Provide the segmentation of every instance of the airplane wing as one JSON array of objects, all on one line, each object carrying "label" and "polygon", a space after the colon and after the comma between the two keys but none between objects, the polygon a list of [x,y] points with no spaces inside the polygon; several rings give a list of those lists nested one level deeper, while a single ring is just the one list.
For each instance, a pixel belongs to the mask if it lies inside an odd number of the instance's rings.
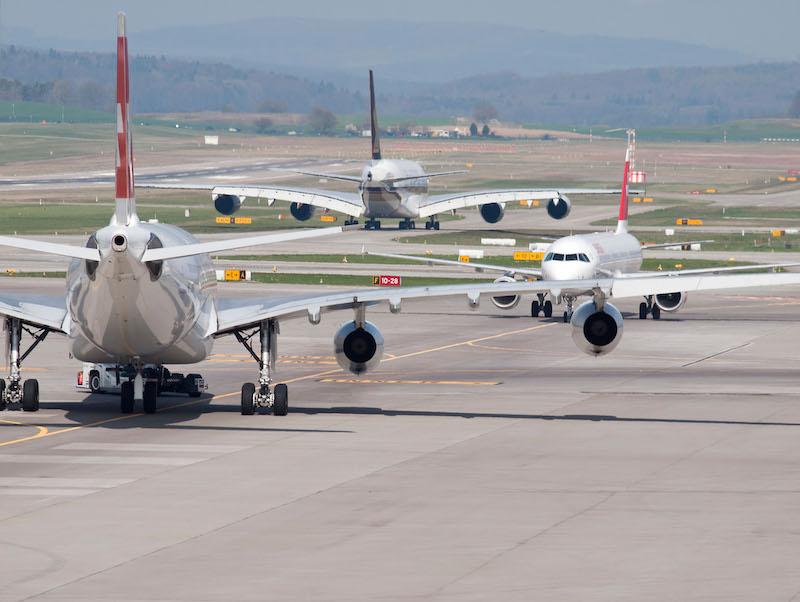
[{"label": "airplane wing", "polygon": [[64,332],[68,330],[67,318],[66,299],[64,295],[48,295],[18,294],[0,294],[0,315],[20,319],[24,323],[39,327],[44,327],[50,330]]},{"label": "airplane wing", "polygon": [[519,274],[537,277],[541,277],[541,269],[494,265],[472,262],[466,262],[437,258],[398,254],[382,253],[369,252],[363,249],[363,254],[379,257],[410,260],[431,265],[447,265],[456,266],[460,268],[473,269],[477,272],[490,271],[501,272],[507,275]]},{"label": "airplane wing", "polygon": [[777,273],[725,275],[678,275],[670,278],[628,279],[606,278],[582,280],[499,283],[478,282],[471,284],[445,285],[426,287],[377,288],[326,293],[317,295],[259,299],[221,298],[217,300],[217,335],[223,335],[240,329],[258,325],[261,321],[269,319],[289,319],[307,316],[315,324],[322,313],[334,310],[351,309],[359,305],[369,306],[387,302],[397,312],[403,301],[413,299],[463,296],[472,308],[476,308],[482,295],[499,296],[548,292],[554,297],[563,294],[576,296],[600,294],[609,299],[637,297],[666,293],[720,290],[751,287],[766,288],[789,285],[800,285],[800,273]]},{"label": "airplane wing", "polygon": [[644,244],[641,246],[641,250],[663,249],[667,249],[673,247],[680,247],[685,245],[700,244],[704,244],[716,242],[713,240],[699,240],[697,241],[682,241],[667,243]]},{"label": "airplane wing", "polygon": [[769,264],[757,264],[738,266],[723,266],[682,270],[649,271],[625,274],[614,274],[614,278],[623,279],[660,278],[668,278],[680,275],[695,275],[724,273],[759,270],[773,270],[779,268],[787,268],[800,266],[798,262],[791,263]]},{"label": "airplane wing", "polygon": [[361,196],[357,193],[353,193],[315,189],[274,187],[266,186],[246,186],[242,187],[193,184],[184,184],[149,182],[136,183],[137,188],[187,190],[207,190],[211,192],[213,199],[225,195],[236,196],[242,199],[250,197],[266,199],[270,206],[275,200],[314,206],[335,211],[358,218],[364,213],[365,209]]},{"label": "airplane wing", "polygon": [[492,203],[504,203],[533,200],[557,200],[572,194],[621,194],[621,189],[550,189],[522,189],[492,190],[434,195],[430,195],[420,206],[420,217],[422,218],[449,211]]}]

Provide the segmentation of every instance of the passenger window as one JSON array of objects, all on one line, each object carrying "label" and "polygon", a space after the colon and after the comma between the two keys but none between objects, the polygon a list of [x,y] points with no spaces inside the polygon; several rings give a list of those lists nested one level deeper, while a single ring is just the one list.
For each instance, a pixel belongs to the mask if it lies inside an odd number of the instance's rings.
[{"label": "passenger window", "polygon": [[586,254],[582,253],[580,253],[579,256],[580,261],[589,263],[589,260]]},{"label": "passenger window", "polygon": [[577,254],[567,254],[566,257],[566,261],[577,261],[578,259]]},{"label": "passenger window", "polygon": [[564,254],[558,253],[554,253],[552,259],[555,261],[564,261]]}]

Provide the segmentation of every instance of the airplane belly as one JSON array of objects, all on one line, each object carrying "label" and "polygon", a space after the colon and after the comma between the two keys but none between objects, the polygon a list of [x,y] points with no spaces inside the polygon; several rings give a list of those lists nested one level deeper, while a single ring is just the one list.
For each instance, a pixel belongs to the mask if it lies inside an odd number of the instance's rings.
[{"label": "airplane belly", "polygon": [[212,304],[207,294],[198,295],[198,291],[190,290],[190,285],[165,273],[158,281],[151,281],[146,270],[143,274],[117,274],[112,278],[97,276],[93,282],[83,273],[70,288],[69,308],[72,320],[70,335],[73,355],[83,361],[113,361],[126,362],[136,358],[148,363],[191,363],[203,360],[211,349],[212,341],[208,334],[208,307]]},{"label": "airplane belly", "polygon": [[404,204],[402,194],[396,191],[389,191],[384,189],[376,190],[368,190],[365,191],[363,196],[366,208],[365,212],[365,216],[369,218],[412,218],[417,216]]}]

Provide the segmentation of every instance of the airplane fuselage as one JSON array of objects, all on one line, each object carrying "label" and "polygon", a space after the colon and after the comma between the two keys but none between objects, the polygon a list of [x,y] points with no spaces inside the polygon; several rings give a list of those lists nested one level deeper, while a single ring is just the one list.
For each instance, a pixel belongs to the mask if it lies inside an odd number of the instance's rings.
[{"label": "airplane fuselage", "polygon": [[563,280],[588,279],[618,274],[632,273],[640,270],[642,263],[641,243],[633,235],[626,233],[603,232],[590,234],[569,236],[558,239],[548,247],[542,265],[542,277],[546,280]]},{"label": "airplane fuselage", "polygon": [[[362,183],[359,188],[365,207],[365,217],[372,219],[387,218],[418,218],[420,204],[428,195],[428,179],[422,166],[415,161],[381,159],[366,165],[362,171]],[[410,178],[397,182],[391,182],[395,178]]]},{"label": "airplane fuselage", "polygon": [[198,242],[188,233],[176,226],[137,222],[127,226],[110,225],[97,231],[87,244],[96,246],[101,252],[101,262],[74,260],[70,266],[67,279],[67,302],[70,322],[68,329],[72,355],[81,361],[130,363],[137,360],[146,363],[193,363],[203,360],[211,350],[216,323],[213,294],[216,287],[215,273],[208,255],[199,255],[158,262],[141,263],[140,259],[145,249],[189,244]]}]

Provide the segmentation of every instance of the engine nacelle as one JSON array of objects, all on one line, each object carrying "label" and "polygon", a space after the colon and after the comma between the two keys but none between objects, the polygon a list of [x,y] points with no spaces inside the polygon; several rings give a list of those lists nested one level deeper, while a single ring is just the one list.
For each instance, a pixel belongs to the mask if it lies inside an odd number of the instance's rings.
[{"label": "engine nacelle", "polygon": [[334,337],[334,351],[338,364],[344,369],[356,374],[362,374],[377,367],[382,359],[384,344],[382,335],[375,325],[369,322],[365,321],[362,328],[358,326],[354,320],[342,324]]},{"label": "engine nacelle", "polygon": [[314,214],[316,208],[312,205],[293,202],[290,205],[290,211],[293,217],[299,221],[306,221],[310,219]]},{"label": "engine nacelle", "polygon": [[[508,310],[515,308],[518,304],[520,300],[520,295],[506,295],[502,296],[496,296],[491,298],[492,303],[499,309]],[[516,282],[515,278],[508,276],[503,276],[498,278],[493,282],[498,283],[512,283]]]},{"label": "engine nacelle", "polygon": [[659,294],[655,296],[654,303],[663,311],[670,312],[674,312],[680,309],[685,304],[687,297],[687,293],[675,292],[677,293],[671,293]]},{"label": "engine nacelle", "polygon": [[559,195],[559,197],[555,199],[550,199],[547,204],[546,207],[548,214],[551,218],[559,220],[565,218],[569,215],[571,208],[571,202],[569,198],[564,195]]},{"label": "engine nacelle", "polygon": [[228,216],[233,214],[241,208],[243,202],[240,196],[228,194],[219,194],[214,197],[213,200],[215,208],[220,214]]},{"label": "engine nacelle", "polygon": [[590,355],[597,356],[611,352],[617,345],[622,337],[623,325],[623,318],[619,310],[609,303],[605,303],[602,310],[598,311],[596,304],[592,299],[580,305],[573,313],[571,321],[573,340],[579,348]]},{"label": "engine nacelle", "polygon": [[504,207],[498,203],[487,203],[489,204],[480,205],[479,210],[482,217],[487,223],[491,223],[493,224],[498,222],[504,217]]}]

